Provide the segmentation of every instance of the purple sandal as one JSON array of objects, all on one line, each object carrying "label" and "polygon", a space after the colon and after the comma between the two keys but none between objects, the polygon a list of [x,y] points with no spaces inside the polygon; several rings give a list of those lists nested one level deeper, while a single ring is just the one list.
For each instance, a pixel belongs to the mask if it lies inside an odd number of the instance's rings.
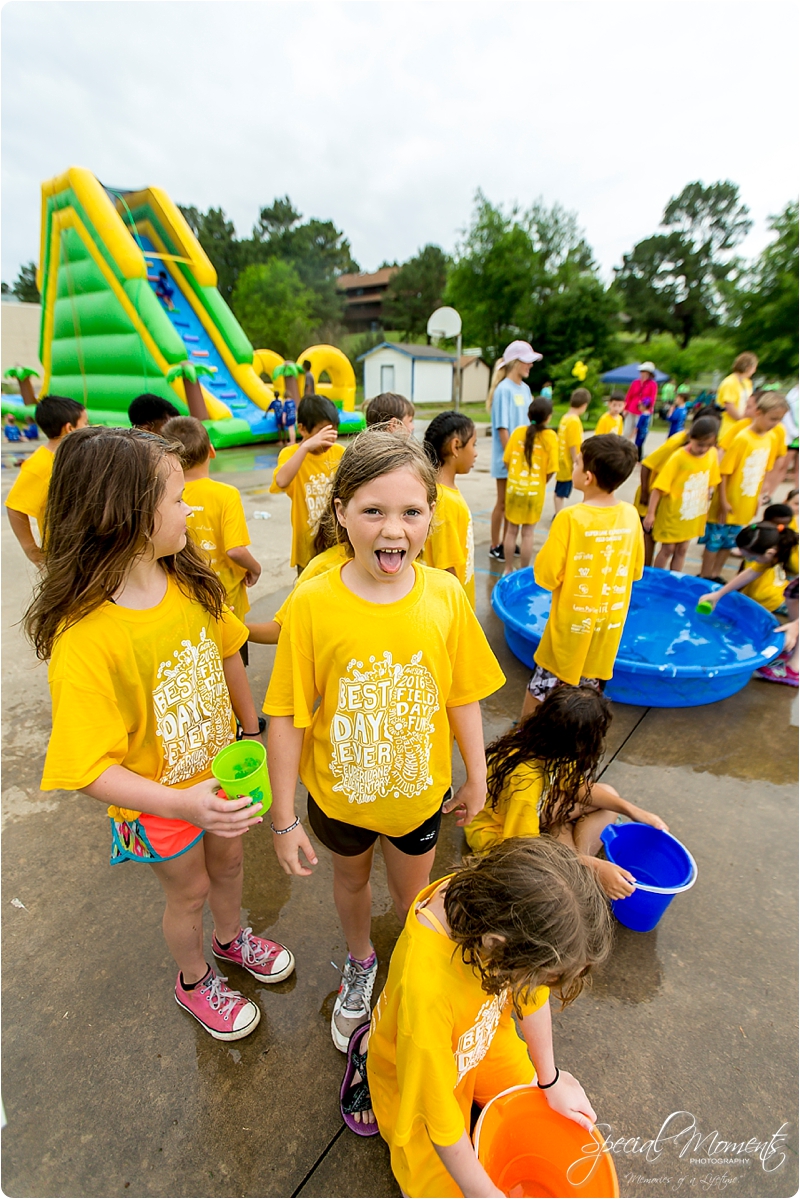
[{"label": "purple sandal", "polygon": [[[377,1135],[379,1131],[377,1123],[367,1124],[355,1121],[353,1117],[355,1113],[360,1113],[372,1107],[366,1073],[366,1052],[359,1052],[356,1048],[363,1036],[369,1030],[370,1024],[366,1022],[356,1029],[351,1036],[348,1044],[346,1068],[340,1091],[340,1108],[343,1119],[348,1128],[357,1135],[364,1137]],[[361,1082],[353,1083],[355,1073],[361,1074]]]}]

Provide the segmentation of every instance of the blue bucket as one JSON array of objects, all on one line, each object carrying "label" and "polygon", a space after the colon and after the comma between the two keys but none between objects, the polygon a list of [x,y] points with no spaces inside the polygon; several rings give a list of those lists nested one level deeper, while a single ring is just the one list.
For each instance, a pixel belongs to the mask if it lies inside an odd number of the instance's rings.
[{"label": "blue bucket", "polygon": [[647,824],[633,822],[607,826],[601,834],[608,860],[631,873],[636,880],[636,890],[624,900],[612,900],[612,910],[620,923],[635,931],[649,931],[656,926],[675,895],[692,887],[697,879],[697,866],[691,854],[676,838]]}]

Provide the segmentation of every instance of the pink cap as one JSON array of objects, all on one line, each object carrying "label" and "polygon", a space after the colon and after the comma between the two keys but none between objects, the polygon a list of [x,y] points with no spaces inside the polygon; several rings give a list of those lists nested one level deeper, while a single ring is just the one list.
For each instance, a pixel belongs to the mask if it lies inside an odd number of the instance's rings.
[{"label": "pink cap", "polygon": [[521,340],[516,340],[509,344],[506,348],[502,356],[503,363],[507,365],[515,360],[519,360],[525,363],[531,364],[542,359],[543,355],[535,351],[528,342]]}]

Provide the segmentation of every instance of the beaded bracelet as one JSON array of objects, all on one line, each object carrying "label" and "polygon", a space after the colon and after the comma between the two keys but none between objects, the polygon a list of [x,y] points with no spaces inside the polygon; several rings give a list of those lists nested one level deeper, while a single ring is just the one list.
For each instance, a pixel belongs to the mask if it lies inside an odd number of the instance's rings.
[{"label": "beaded bracelet", "polygon": [[279,830],[275,828],[274,824],[270,821],[270,829],[277,835],[284,835],[292,831],[301,824],[299,816],[291,825],[284,829]]},{"label": "beaded bracelet", "polygon": [[549,1089],[558,1082],[560,1075],[560,1071],[556,1066],[556,1074],[554,1079],[550,1083],[546,1084],[542,1084],[537,1081],[537,1087],[540,1089]]}]

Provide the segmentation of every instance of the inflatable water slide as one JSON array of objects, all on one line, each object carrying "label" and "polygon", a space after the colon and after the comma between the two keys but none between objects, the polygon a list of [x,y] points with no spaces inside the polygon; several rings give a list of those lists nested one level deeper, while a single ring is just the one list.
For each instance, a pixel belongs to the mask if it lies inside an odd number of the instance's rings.
[{"label": "inflatable water slide", "polygon": [[[276,418],[268,406],[284,387],[284,377],[264,381],[284,359],[272,350],[255,350],[217,288],[216,271],[177,206],[159,187],[124,190],[105,187],[86,169],[74,167],[42,185],[41,254],[36,280],[42,297],[41,358],[45,373],[40,391],[67,395],[85,404],[92,424],[127,425],[127,406],[135,396],[147,391],[168,398],[182,412],[189,413],[183,374],[188,363],[194,365],[208,417],[204,422],[216,448],[273,440],[277,437]],[[315,389],[333,400],[341,410],[341,432],[354,432],[363,427],[363,417],[355,411],[355,377],[348,358],[334,346],[319,345],[307,348],[297,361],[310,360],[313,377],[329,376]]]}]

